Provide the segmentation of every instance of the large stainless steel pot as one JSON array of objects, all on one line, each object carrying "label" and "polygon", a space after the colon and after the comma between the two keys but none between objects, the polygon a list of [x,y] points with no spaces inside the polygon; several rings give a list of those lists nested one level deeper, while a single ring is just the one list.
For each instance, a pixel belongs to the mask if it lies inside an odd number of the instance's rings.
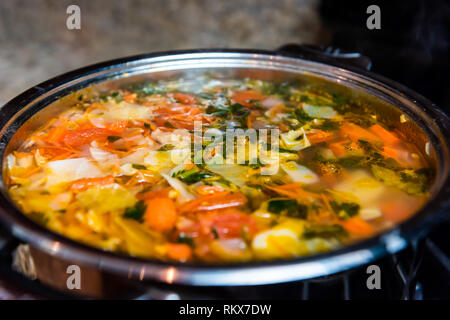
[{"label": "large stainless steel pot", "polygon": [[[0,222],[15,237],[31,245],[35,253],[35,263],[39,264],[47,256],[114,276],[140,282],[151,281],[199,286],[223,286],[267,284],[312,278],[340,272],[372,261],[384,255],[401,250],[427,233],[431,227],[447,215],[450,203],[449,168],[450,163],[449,148],[450,122],[448,117],[437,107],[420,95],[399,84],[360,68],[369,62],[362,57],[349,61],[357,67],[339,63],[355,56],[340,56],[340,62],[330,55],[295,46],[287,46],[282,51],[236,50],[198,50],[155,53],[136,56],[105,62],[67,73],[40,84],[26,91],[3,106],[0,117],[0,162],[9,149],[18,144],[27,132],[63,107],[64,103],[70,102],[72,92],[94,85],[102,88],[147,78],[157,79],[180,76],[193,78],[205,72],[214,73],[223,77],[251,77],[280,80],[297,76],[371,99],[379,110],[380,117],[403,130],[419,148],[427,148],[430,162],[435,165],[437,172],[430,201],[413,217],[392,229],[363,242],[324,254],[284,261],[215,265],[181,264],[141,259],[102,251],[73,241],[39,226],[22,214],[11,201],[6,191],[4,183],[0,181]],[[401,112],[413,119],[406,125],[399,125],[398,116]],[[63,102],[54,102],[63,97]]]}]

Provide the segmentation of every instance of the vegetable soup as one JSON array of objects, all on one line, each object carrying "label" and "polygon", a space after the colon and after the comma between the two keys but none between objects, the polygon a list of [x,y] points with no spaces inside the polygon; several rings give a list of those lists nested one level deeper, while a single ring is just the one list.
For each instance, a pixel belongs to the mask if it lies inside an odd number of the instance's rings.
[{"label": "vegetable soup", "polygon": [[[78,100],[27,137],[21,146],[6,156],[6,184],[11,197],[26,216],[49,229],[70,238],[101,249],[139,257],[182,262],[225,263],[285,259],[329,251],[375,235],[409,218],[427,201],[434,172],[422,155],[399,131],[380,122],[370,105],[363,106],[350,97],[334,94],[309,85],[292,82],[275,83],[257,80],[221,80],[206,78],[194,87],[186,81],[141,82],[91,97],[79,95]],[[271,133],[263,144],[248,137],[216,140],[204,135],[207,130],[217,137],[225,137],[230,130]],[[261,156],[270,149],[271,162]],[[238,154],[242,149],[244,161],[237,161]],[[196,140],[196,131],[204,136]],[[237,151],[225,154],[224,149]]]}]

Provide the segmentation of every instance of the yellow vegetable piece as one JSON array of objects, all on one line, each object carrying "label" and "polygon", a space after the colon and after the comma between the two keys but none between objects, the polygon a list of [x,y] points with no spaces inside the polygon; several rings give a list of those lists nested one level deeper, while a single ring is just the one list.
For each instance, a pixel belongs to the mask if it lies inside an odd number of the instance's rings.
[{"label": "yellow vegetable piece", "polygon": [[136,199],[128,190],[121,186],[117,184],[110,184],[112,185],[100,186],[95,186],[86,190],[87,191],[82,192],[77,195],[77,199],[82,207],[100,212],[109,212],[113,211],[122,210],[133,205],[136,201]]}]

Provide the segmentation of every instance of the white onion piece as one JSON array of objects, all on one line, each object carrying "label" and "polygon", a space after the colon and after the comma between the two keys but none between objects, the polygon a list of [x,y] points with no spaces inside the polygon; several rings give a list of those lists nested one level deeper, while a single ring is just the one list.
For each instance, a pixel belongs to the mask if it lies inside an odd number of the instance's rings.
[{"label": "white onion piece", "polygon": [[183,163],[182,163],[178,165],[173,168],[169,171],[169,176],[172,177],[173,177],[173,175],[179,172],[184,170],[185,168],[186,170],[186,165]]},{"label": "white onion piece", "polygon": [[14,155],[12,154],[8,154],[8,156],[6,158],[6,168],[7,166],[8,170],[10,170],[14,167],[16,163],[16,159]]},{"label": "white onion piece", "polygon": [[215,173],[220,175],[227,180],[240,187],[244,186],[246,182],[246,178],[248,171],[246,167],[235,164],[218,164],[220,165],[209,164],[208,169]]},{"label": "white onion piece", "polygon": [[312,171],[306,167],[300,165],[295,162],[291,161],[281,164],[282,169],[287,173],[294,182],[299,182],[309,184],[318,182],[319,180],[318,176]]},{"label": "white onion piece", "polygon": [[94,159],[97,161],[102,161],[106,160],[117,159],[117,155],[106,151],[102,149],[94,147],[90,147],[90,153],[93,159]]},{"label": "white onion piece", "polygon": [[162,173],[162,175],[167,181],[171,187],[178,191],[180,195],[179,200],[181,203],[193,200],[195,199],[195,196],[188,191],[187,187],[184,183],[177,179],[171,177],[167,174]]},{"label": "white onion piece", "polygon": [[144,148],[143,148],[135,151],[120,159],[120,162],[123,164],[129,163],[136,164],[140,164],[145,162],[144,159],[148,153],[148,150]]},{"label": "white onion piece", "polygon": [[102,118],[98,117],[90,117],[89,120],[95,127],[100,128],[106,128],[105,123]]},{"label": "white onion piece", "polygon": [[236,250],[245,250],[247,247],[247,245],[243,239],[239,238],[235,238],[231,239],[221,239],[216,241],[221,245],[223,249]]},{"label": "white onion piece", "polygon": [[380,209],[378,208],[365,208],[360,210],[360,215],[362,219],[367,220],[371,220],[379,217],[382,216],[382,213]]},{"label": "white onion piece", "polygon": [[151,137],[154,140],[158,142],[162,145],[171,144],[176,148],[181,149],[188,147],[190,148],[191,141],[191,137],[188,131],[184,130],[178,130],[171,132],[167,132],[161,131],[158,127],[158,129],[152,132]]},{"label": "white onion piece", "polygon": [[278,98],[270,97],[261,102],[261,104],[263,107],[270,108],[280,105],[282,105],[284,104],[282,100]]},{"label": "white onion piece", "polygon": [[75,159],[70,159],[51,161],[47,163],[47,186],[55,185],[63,182],[67,182],[85,178],[92,178],[105,176],[105,174],[100,171],[98,167],[93,164],[92,162],[85,158],[77,158]]},{"label": "white onion piece", "polygon": [[152,118],[152,113],[150,108],[145,106],[134,104],[128,103],[123,101],[118,104],[113,105],[104,115],[105,119],[114,120],[137,120],[148,119]]}]

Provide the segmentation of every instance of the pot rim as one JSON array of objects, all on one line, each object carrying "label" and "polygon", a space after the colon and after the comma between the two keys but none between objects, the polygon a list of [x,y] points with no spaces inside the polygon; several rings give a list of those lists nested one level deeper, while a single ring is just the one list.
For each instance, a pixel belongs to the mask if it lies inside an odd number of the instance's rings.
[{"label": "pot rim", "polygon": [[57,256],[69,261],[96,267],[102,270],[137,280],[154,280],[167,283],[202,286],[224,286],[268,284],[307,279],[332,274],[369,263],[384,255],[396,253],[406,247],[408,243],[416,241],[428,233],[430,229],[450,206],[449,165],[449,142],[441,137],[448,137],[450,133],[450,121],[446,114],[422,96],[400,84],[371,72],[336,62],[332,58],[301,53],[295,54],[273,51],[245,49],[199,49],[193,50],[169,51],[137,55],[98,63],[63,74],[37,85],[19,95],[4,105],[0,119],[0,153],[2,163],[5,149],[16,128],[10,126],[10,119],[20,113],[26,106],[45,94],[78,79],[113,70],[114,68],[139,62],[146,64],[154,59],[181,58],[196,55],[244,55],[268,59],[294,60],[322,64],[338,68],[342,71],[350,72],[391,89],[421,108],[436,126],[441,136],[440,144],[435,147],[437,152],[444,152],[443,175],[440,179],[440,188],[421,210],[409,219],[389,230],[361,242],[322,254],[285,260],[218,265],[194,264],[186,264],[139,258],[104,251],[75,241],[53,232],[35,223],[20,212],[13,204],[3,190],[0,196],[0,221],[14,236],[51,255]]}]

